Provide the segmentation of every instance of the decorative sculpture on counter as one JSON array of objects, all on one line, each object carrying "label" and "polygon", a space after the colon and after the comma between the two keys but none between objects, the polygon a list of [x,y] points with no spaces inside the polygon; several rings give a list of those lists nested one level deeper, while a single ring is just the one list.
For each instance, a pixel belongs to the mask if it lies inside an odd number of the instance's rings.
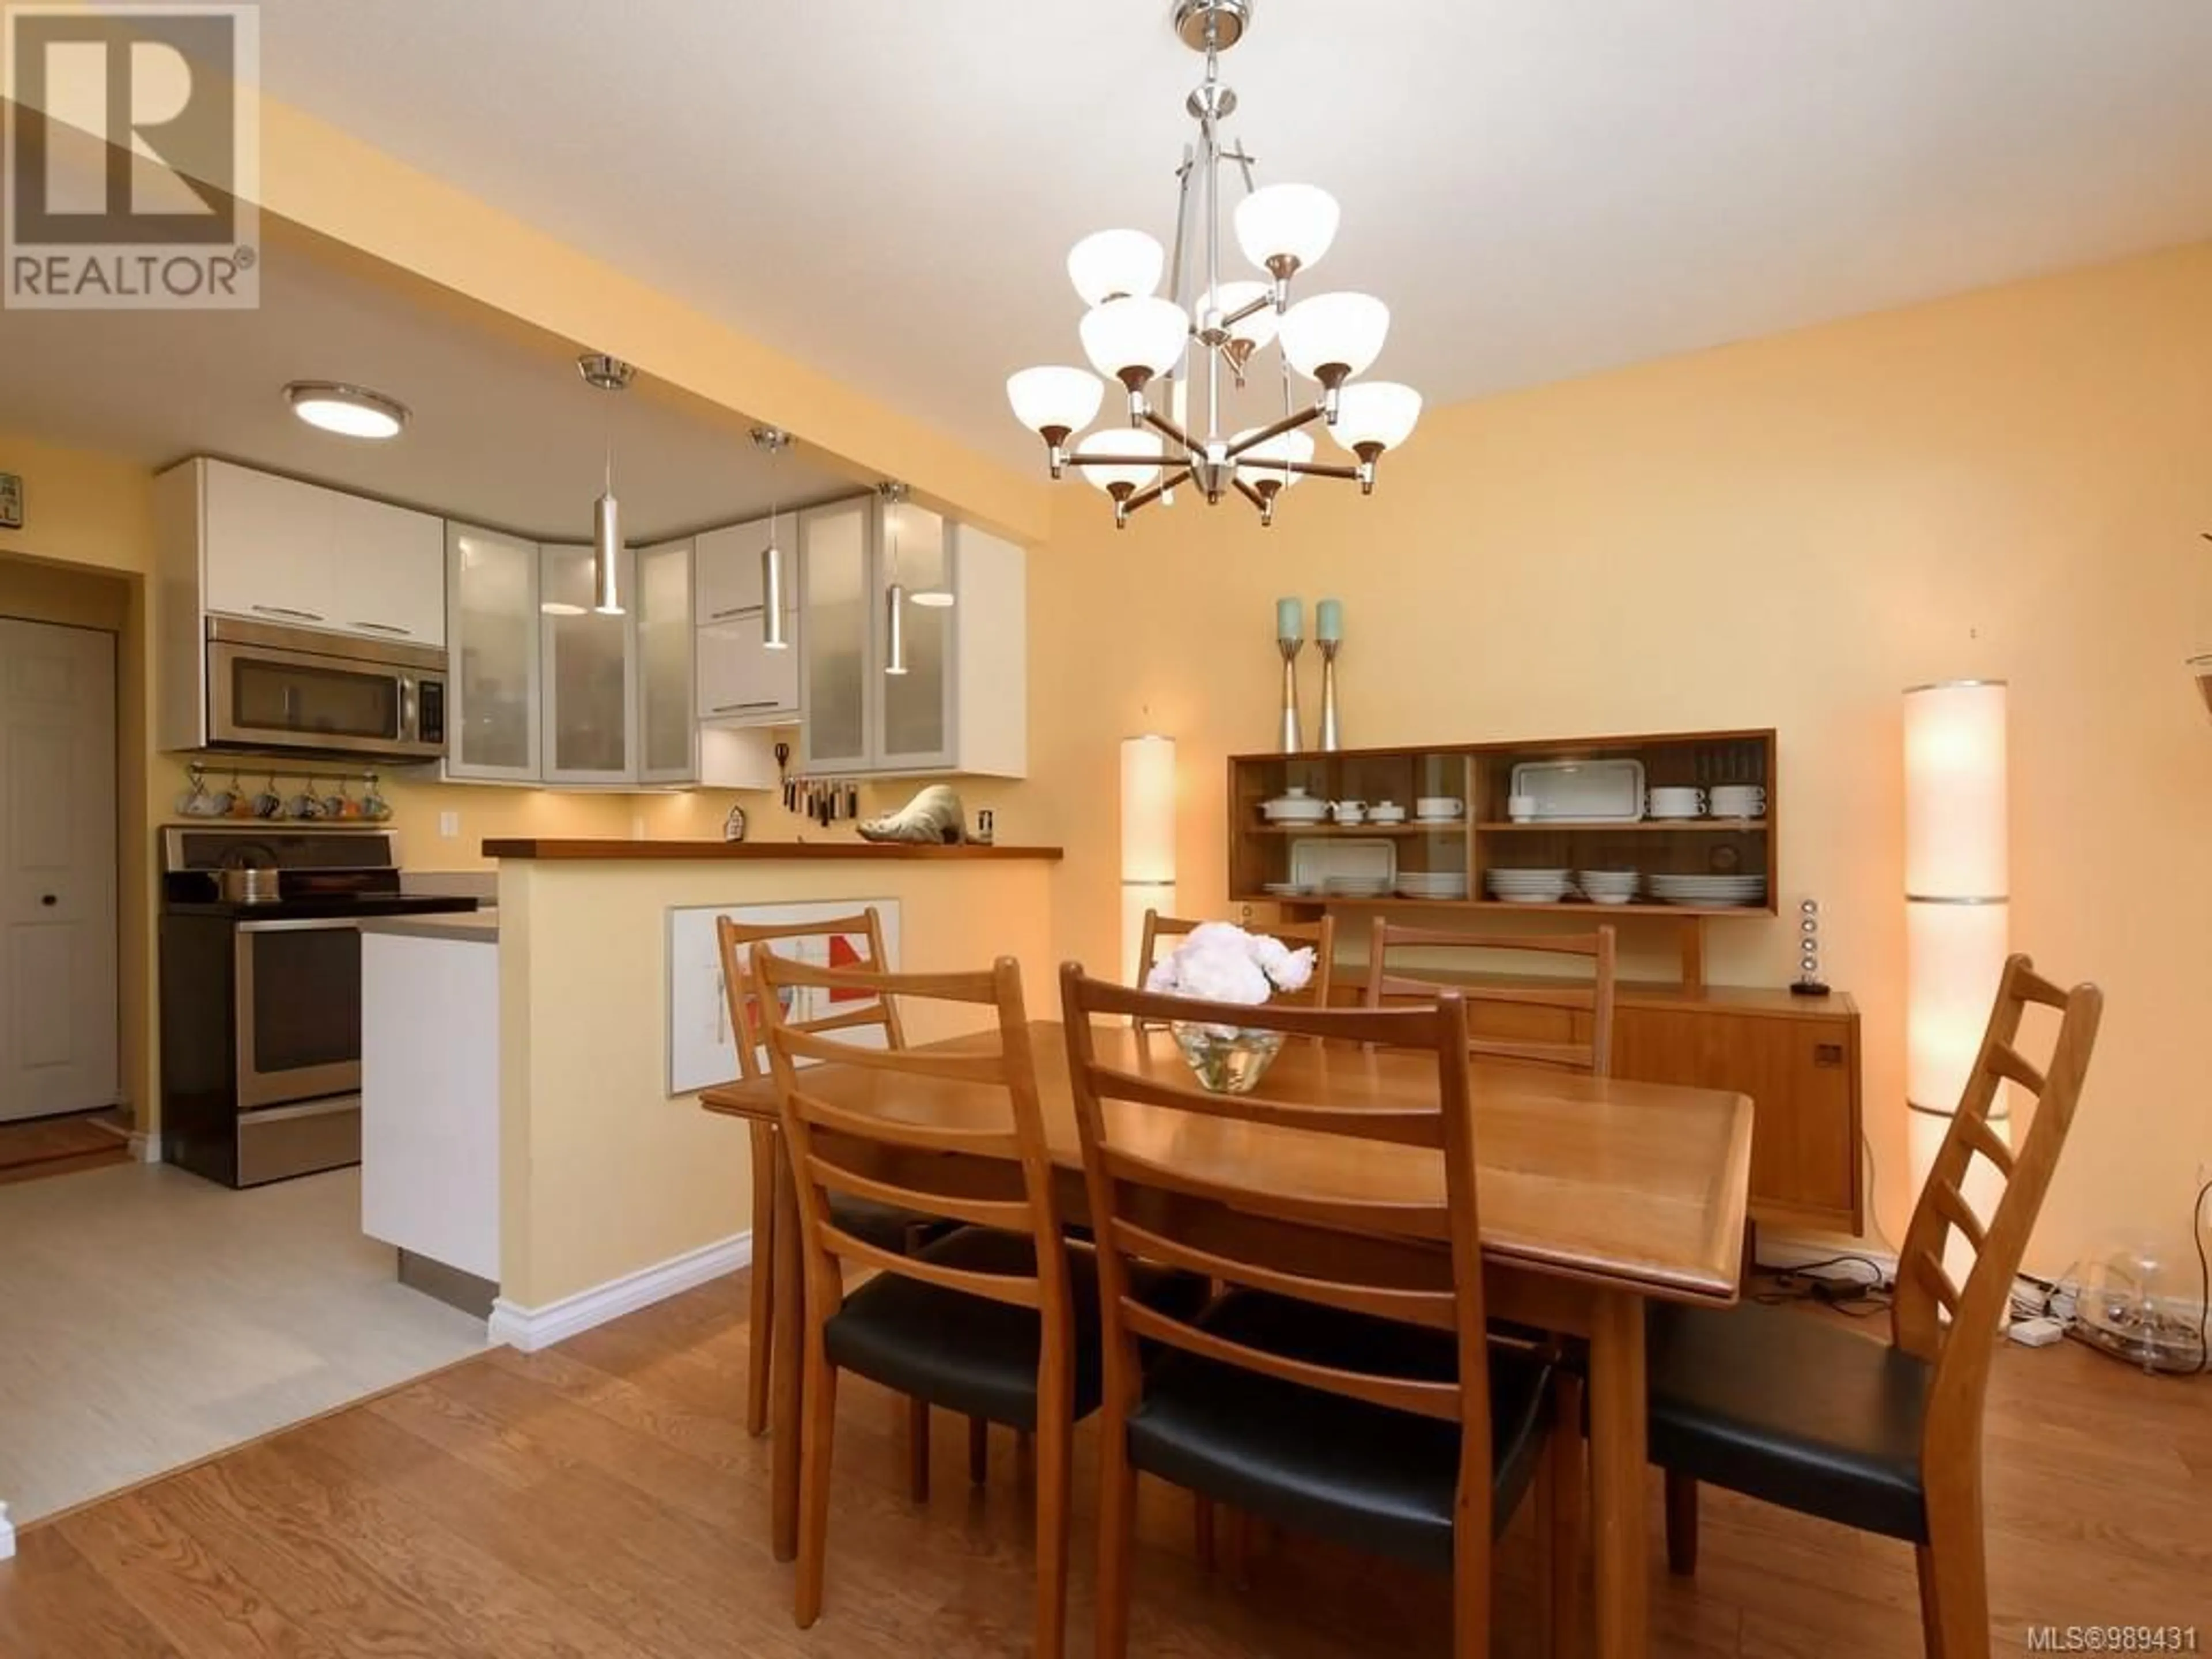
[{"label": "decorative sculpture on counter", "polygon": [[925,787],[903,807],[894,812],[864,821],[858,825],[860,837],[870,842],[948,845],[963,843],[967,839],[963,806],[957,793],[948,786],[938,784]]}]

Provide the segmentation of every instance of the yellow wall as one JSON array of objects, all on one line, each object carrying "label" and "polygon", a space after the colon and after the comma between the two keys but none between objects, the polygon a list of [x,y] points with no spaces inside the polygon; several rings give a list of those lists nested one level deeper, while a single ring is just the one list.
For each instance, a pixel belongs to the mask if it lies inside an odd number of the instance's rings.
[{"label": "yellow wall", "polygon": [[[1437,411],[1384,471],[1375,497],[1310,481],[1286,500],[1271,532],[1239,503],[1152,509],[1117,534],[1092,490],[1063,490],[1048,553],[1032,563],[1032,805],[1069,851],[1056,886],[1057,950],[1097,964],[1116,962],[1116,740],[1148,728],[1180,738],[1182,906],[1201,913],[1223,902],[1224,754],[1271,747],[1278,677],[1271,602],[1280,594],[1343,599],[1349,640],[1340,666],[1348,740],[1372,744],[1772,725],[1780,731],[1781,900],[1821,899],[1832,982],[1856,994],[1865,1017],[1866,1109],[1881,1221],[1894,1238],[1908,1205],[1902,1086],[1900,689],[1932,678],[1982,674],[2012,681],[2013,939],[2057,976],[2102,981],[2111,1000],[2090,1087],[2031,1259],[2057,1271],[2115,1231],[2149,1233],[2184,1262],[2192,1175],[2212,1154],[2212,1103],[2190,1034],[2212,998],[2211,731],[2181,659],[2212,640],[2212,246],[2199,246]],[[1795,971],[1789,921],[1715,925],[1715,980],[1778,985]],[[1310,720],[1319,674],[1309,648],[1304,690]]]},{"label": "yellow wall", "polygon": [[[999,953],[1021,960],[1032,1017],[1044,1017],[1057,993],[1051,972],[1048,863],[993,860],[988,862],[659,862],[507,863],[501,873],[501,1295],[523,1308],[536,1308],[750,1228],[750,1155],[744,1127],[665,1095],[666,910],[686,905],[893,899],[900,903],[900,968],[926,972],[981,967]],[[908,1036],[922,1042],[976,1027],[977,1019],[938,1004],[908,1010]]]}]

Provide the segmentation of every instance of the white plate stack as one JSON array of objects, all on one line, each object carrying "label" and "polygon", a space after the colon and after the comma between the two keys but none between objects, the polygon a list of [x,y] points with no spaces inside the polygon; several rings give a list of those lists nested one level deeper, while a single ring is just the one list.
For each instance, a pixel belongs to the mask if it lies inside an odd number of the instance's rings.
[{"label": "white plate stack", "polygon": [[1575,883],[1583,895],[1593,902],[1611,905],[1626,904],[1633,900],[1638,893],[1640,878],[1638,872],[1592,870],[1575,872]]},{"label": "white plate stack", "polygon": [[1741,908],[1764,905],[1767,895],[1765,875],[1653,875],[1646,878],[1652,895],[1664,902],[1683,906],[1705,908]]},{"label": "white plate stack", "polygon": [[1314,896],[1319,890],[1311,884],[1291,882],[1271,882],[1263,884],[1263,890],[1272,896],[1285,898]]},{"label": "white plate stack", "polygon": [[1469,895],[1468,879],[1465,873],[1457,872],[1401,872],[1397,878],[1397,893],[1409,899],[1429,900],[1465,900]]},{"label": "white plate stack", "polygon": [[1709,813],[1714,818],[1756,820],[1765,818],[1766,808],[1766,793],[1763,786],[1747,784],[1715,785],[1709,790]]},{"label": "white plate stack", "polygon": [[1539,870],[1492,869],[1486,873],[1487,888],[1493,897],[1504,902],[1521,903],[1555,903],[1566,896],[1572,885],[1568,870]]}]

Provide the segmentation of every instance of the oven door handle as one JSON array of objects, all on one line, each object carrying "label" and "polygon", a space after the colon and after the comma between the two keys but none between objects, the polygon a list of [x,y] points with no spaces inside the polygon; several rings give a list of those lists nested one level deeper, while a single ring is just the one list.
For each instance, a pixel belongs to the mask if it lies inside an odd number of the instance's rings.
[{"label": "oven door handle", "polygon": [[252,921],[240,920],[234,924],[236,932],[247,934],[287,932],[358,930],[360,919],[343,917],[318,918],[298,918],[295,917]]}]

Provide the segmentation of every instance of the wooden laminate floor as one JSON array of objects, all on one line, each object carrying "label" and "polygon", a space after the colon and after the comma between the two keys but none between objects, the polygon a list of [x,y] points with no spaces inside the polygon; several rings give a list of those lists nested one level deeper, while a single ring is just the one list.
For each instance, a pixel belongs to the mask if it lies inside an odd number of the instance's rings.
[{"label": "wooden laminate floor", "polygon": [[[139,1659],[143,1656],[499,1656],[499,1659],[835,1656],[836,1659],[962,1659],[1026,1652],[1030,1542],[1024,1474],[1007,1437],[997,1435],[988,1487],[969,1487],[962,1425],[939,1416],[934,1493],[925,1514],[907,1503],[896,1402],[851,1380],[841,1393],[827,1612],[811,1632],[789,1623],[790,1571],[770,1559],[766,1526],[767,1448],[741,1429],[744,1298],[739,1277],[630,1316],[535,1357],[500,1350],[24,1532],[17,1560],[0,1568],[0,1652],[11,1659]],[[2024,1650],[2030,1624],[2192,1623],[2212,1643],[2212,1385],[2143,1377],[2066,1345],[1999,1353],[1992,1395],[1988,1513],[1998,1653]],[[1308,1541],[1276,1540],[1250,1563],[1248,1587],[1194,1565],[1186,1498],[1148,1483],[1140,1535],[1134,1652],[1160,1659],[1262,1655],[1292,1659],[1443,1655],[1446,1593],[1441,1583]],[[1878,1659],[1921,1651],[1908,1550],[1716,1493],[1708,1495],[1701,1577],[1686,1583],[1653,1560],[1656,1655]],[[1511,1659],[1534,1652],[1525,1522],[1501,1559],[1498,1651]],[[1091,1533],[1079,1520],[1071,1651],[1089,1652]],[[1078,1514],[1087,1518],[1094,1492],[1089,1430],[1079,1431]]]}]

